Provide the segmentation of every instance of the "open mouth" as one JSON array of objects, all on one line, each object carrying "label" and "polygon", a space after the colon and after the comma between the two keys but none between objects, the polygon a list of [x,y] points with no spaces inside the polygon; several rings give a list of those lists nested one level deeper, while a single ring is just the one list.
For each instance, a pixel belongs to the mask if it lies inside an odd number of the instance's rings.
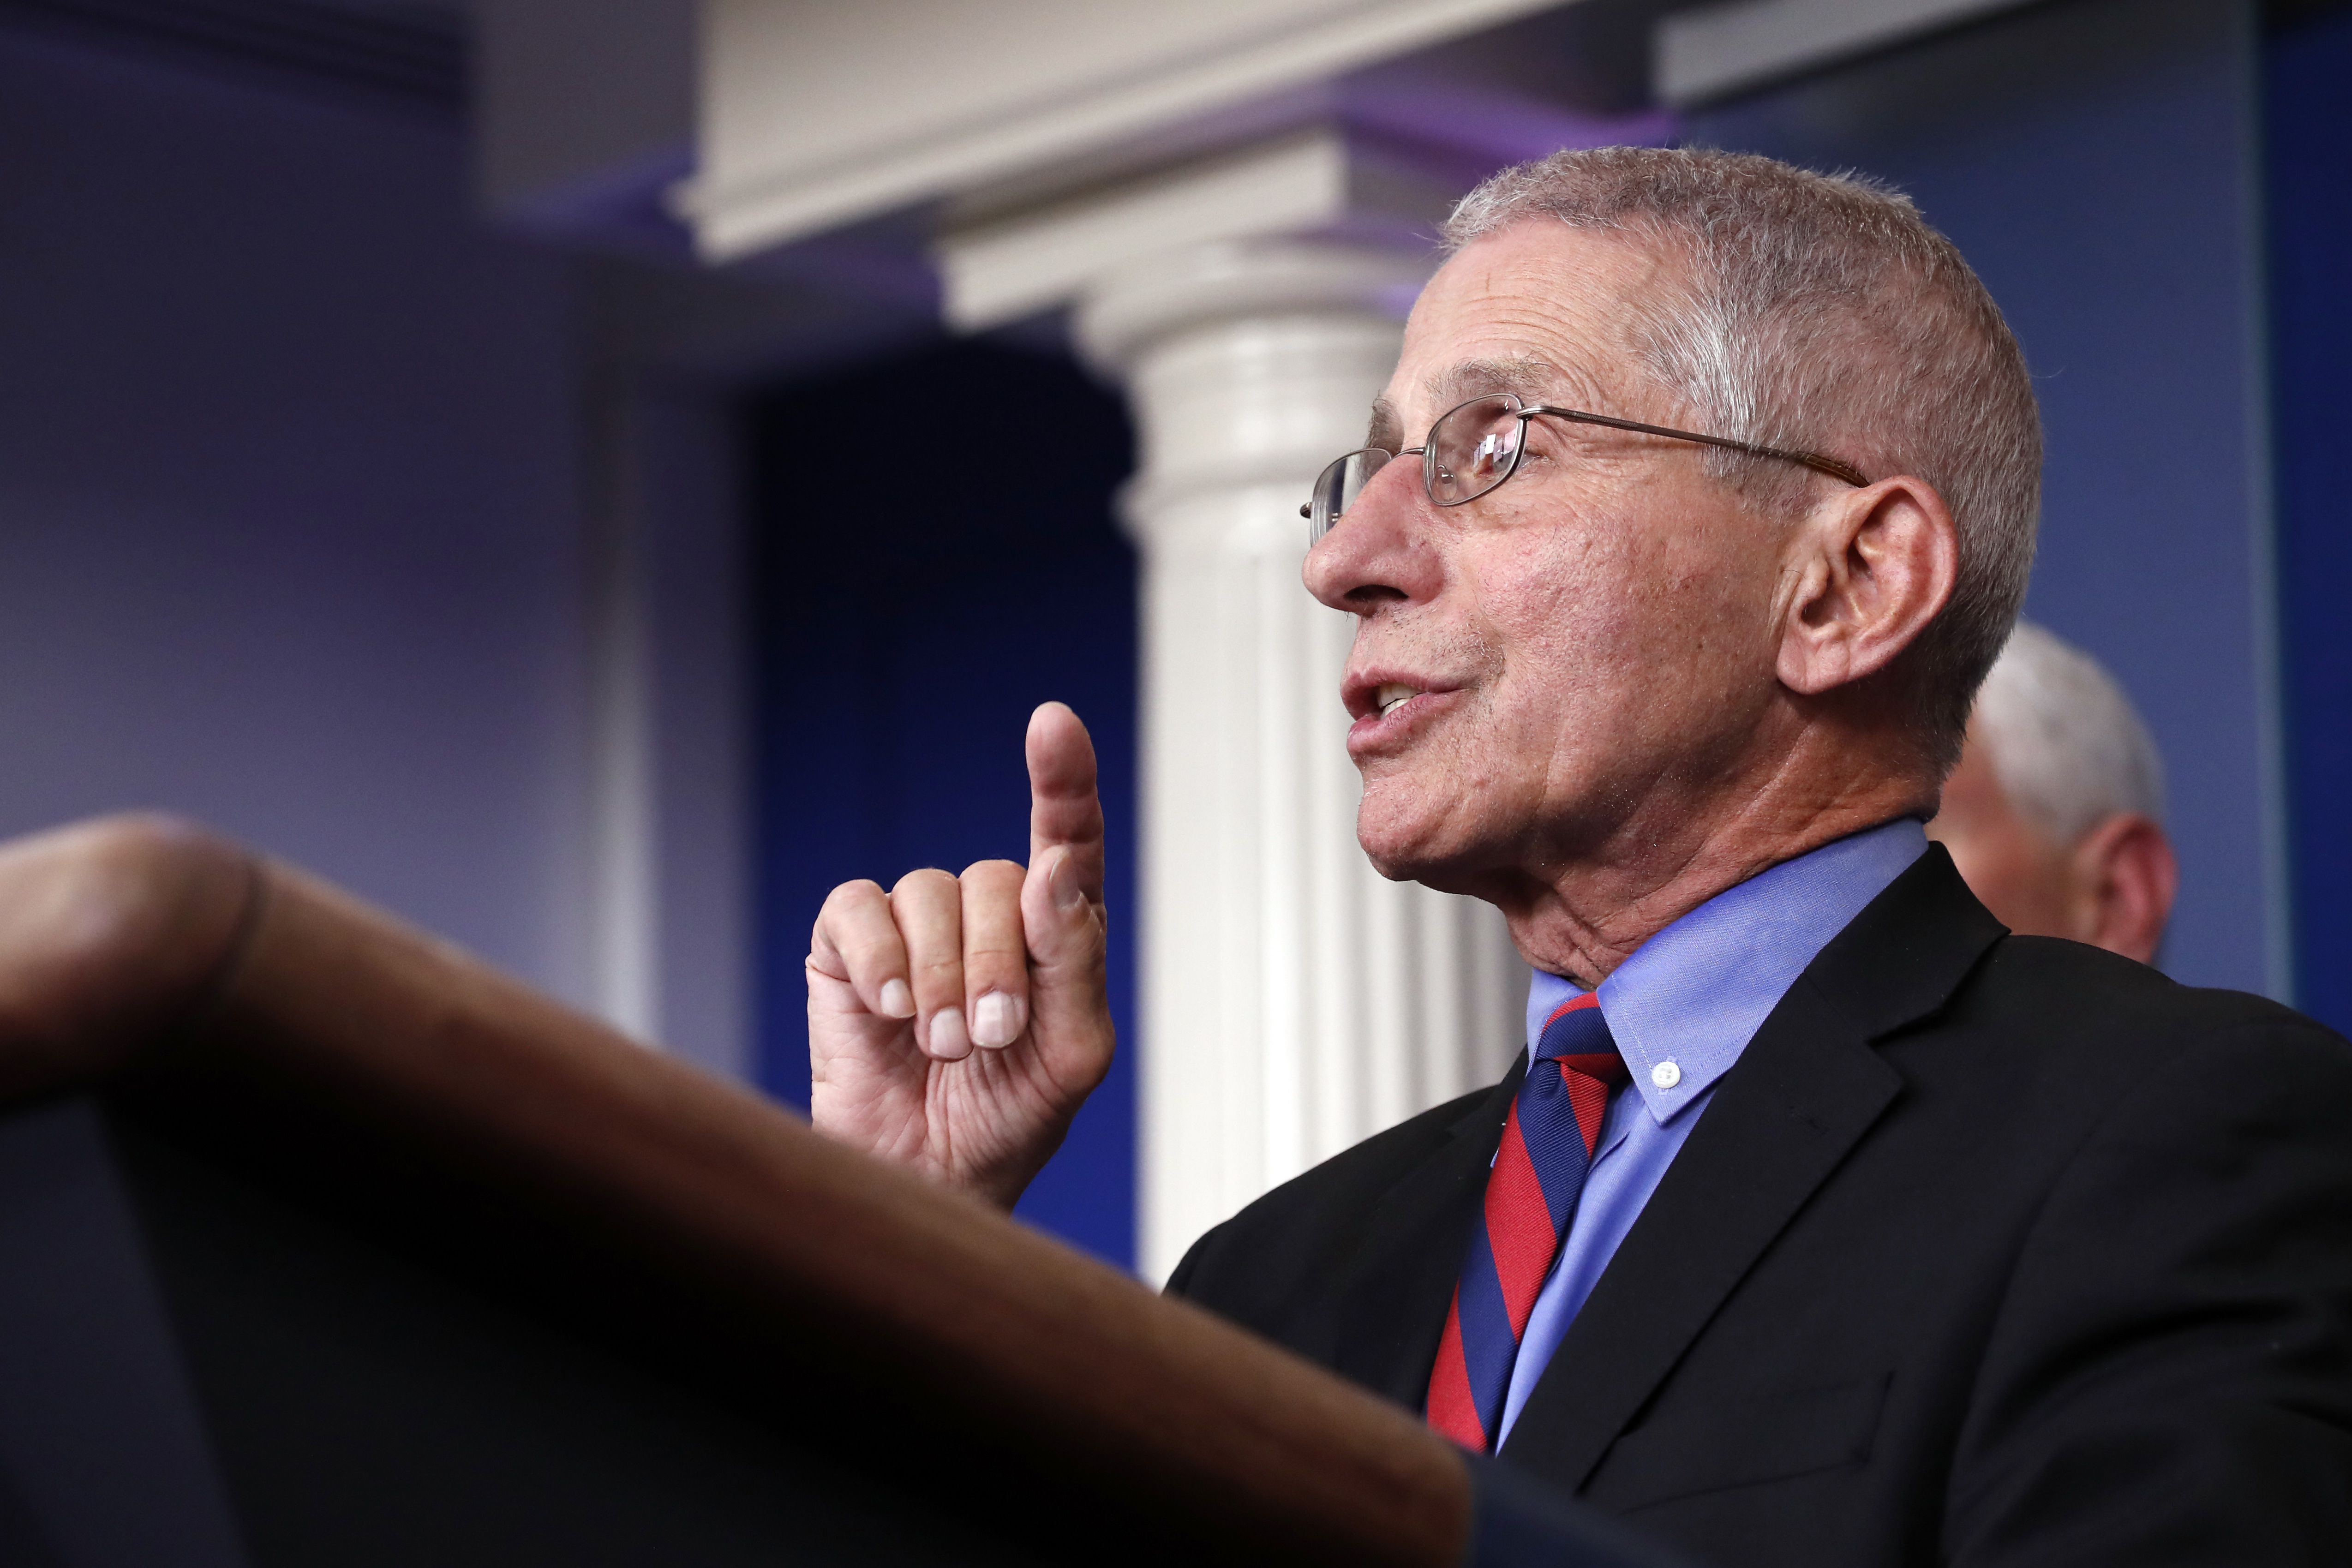
[{"label": "open mouth", "polygon": [[1455,688],[1433,678],[1408,676],[1399,679],[1394,671],[1381,671],[1390,678],[1349,681],[1343,695],[1345,705],[1355,720],[1350,731],[1350,746],[1378,743],[1400,742],[1406,732],[1451,702],[1459,694]]}]

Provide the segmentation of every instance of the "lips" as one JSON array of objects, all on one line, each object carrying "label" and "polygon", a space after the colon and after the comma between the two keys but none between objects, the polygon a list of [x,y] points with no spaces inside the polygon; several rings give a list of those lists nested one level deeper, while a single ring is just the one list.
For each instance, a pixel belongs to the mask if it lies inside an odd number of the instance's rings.
[{"label": "lips", "polygon": [[1458,694],[1458,689],[1431,679],[1374,670],[1349,679],[1342,689],[1343,701],[1355,719],[1349,734],[1349,752],[1359,760],[1407,744],[1411,737],[1444,710]]},{"label": "lips", "polygon": [[1406,671],[1374,668],[1350,673],[1342,684],[1340,698],[1350,716],[1359,721],[1386,720],[1412,705],[1416,700],[1448,696],[1456,689],[1451,682]]}]

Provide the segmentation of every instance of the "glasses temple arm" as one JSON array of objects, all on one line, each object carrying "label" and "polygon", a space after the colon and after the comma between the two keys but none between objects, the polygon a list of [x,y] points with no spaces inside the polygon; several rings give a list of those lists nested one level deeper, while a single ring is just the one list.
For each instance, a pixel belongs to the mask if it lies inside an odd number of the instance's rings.
[{"label": "glasses temple arm", "polygon": [[1795,462],[1840,479],[1856,488],[1866,488],[1871,482],[1860,470],[1839,458],[1820,454],[1774,447],[1731,438],[1696,433],[1580,411],[1549,406],[1529,406],[1520,410],[1521,416],[1549,415],[1584,423],[1704,444],[1751,455]]}]

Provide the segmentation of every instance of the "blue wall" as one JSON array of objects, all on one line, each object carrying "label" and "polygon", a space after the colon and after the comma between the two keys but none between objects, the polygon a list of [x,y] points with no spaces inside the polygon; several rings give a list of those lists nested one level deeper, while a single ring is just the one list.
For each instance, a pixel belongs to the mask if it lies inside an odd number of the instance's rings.
[{"label": "blue wall", "polygon": [[[884,884],[919,866],[960,869],[986,857],[1026,860],[1028,797],[1022,747],[1028,712],[1048,698],[1068,701],[1088,723],[1097,750],[1109,841],[1112,1005],[1124,1040],[1131,1040],[1137,611],[1134,555],[1110,521],[1110,496],[1133,465],[1122,404],[1060,360],[969,342],[771,394],[749,417],[757,540],[759,937],[761,1081],[773,1093],[805,1107],[809,1086],[802,963],[814,917],[833,885],[861,877]],[[1131,1053],[1123,1051],[1109,1080],[1087,1104],[1064,1148],[1022,1203],[1022,1215],[1124,1267],[1134,1255],[1134,1093]]]},{"label": "blue wall", "polygon": [[2295,914],[2298,1005],[2342,1030],[2352,1033],[2352,504],[2347,504],[2346,452],[2352,439],[2352,10],[2280,29],[2268,42],[2264,70],[2279,561]]},{"label": "blue wall", "polygon": [[294,859],[562,994],[589,993],[586,679],[572,268],[562,258],[486,233],[472,209],[467,142],[460,124],[0,30],[0,837],[124,806],[170,807]]},{"label": "blue wall", "polygon": [[2254,257],[2254,34],[2245,7],[2230,0],[2074,0],[1921,42],[1693,118],[1687,138],[1891,179],[1960,246],[2008,314],[2036,375],[2048,437],[2042,546],[2026,613],[2091,650],[2112,668],[2146,715],[2165,757],[2184,885],[2163,961],[2182,980],[2261,991],[2284,989],[2286,952],[2274,925],[2284,897],[2265,872],[2265,831],[2277,831],[2274,742],[2267,723],[2269,587],[2259,569],[2266,534]]}]

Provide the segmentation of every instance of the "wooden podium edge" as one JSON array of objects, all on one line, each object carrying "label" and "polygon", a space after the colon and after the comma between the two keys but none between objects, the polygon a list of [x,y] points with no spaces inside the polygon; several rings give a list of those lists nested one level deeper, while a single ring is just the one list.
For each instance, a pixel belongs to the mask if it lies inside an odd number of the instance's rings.
[{"label": "wooden podium edge", "polygon": [[965,1198],[828,1141],[764,1098],[635,1042],[310,877],[164,816],[104,818],[0,846],[0,1103],[89,1087],[173,1059],[203,1058],[447,1154],[527,1206],[778,1323],[778,1332],[815,1336],[1066,1463],[1066,1484],[1122,1491],[1225,1538],[1234,1559],[1430,1565],[1462,1562],[1472,1527],[1472,1479],[1459,1453],[1404,1412],[1259,1339]]}]

